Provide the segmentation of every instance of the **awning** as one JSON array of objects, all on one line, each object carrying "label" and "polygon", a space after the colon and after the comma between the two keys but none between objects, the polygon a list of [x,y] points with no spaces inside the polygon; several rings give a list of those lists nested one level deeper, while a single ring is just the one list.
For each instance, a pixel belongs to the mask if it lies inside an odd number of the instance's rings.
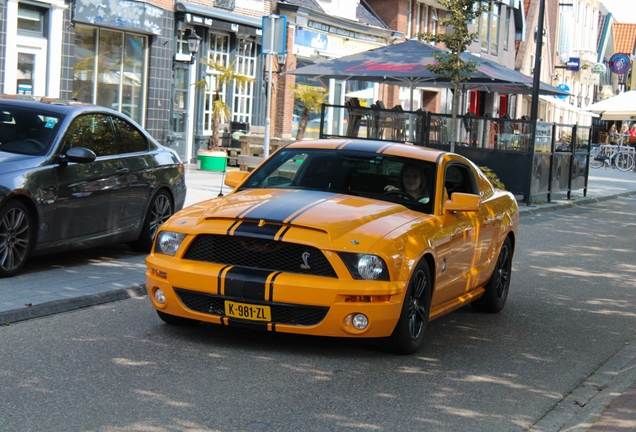
[{"label": "awning", "polygon": [[580,108],[565,101],[560,99],[553,96],[543,95],[539,95],[540,99],[552,105],[556,108],[564,109],[572,112],[576,112],[578,114],[585,115],[593,117],[599,117],[599,115],[589,111],[586,111]]}]

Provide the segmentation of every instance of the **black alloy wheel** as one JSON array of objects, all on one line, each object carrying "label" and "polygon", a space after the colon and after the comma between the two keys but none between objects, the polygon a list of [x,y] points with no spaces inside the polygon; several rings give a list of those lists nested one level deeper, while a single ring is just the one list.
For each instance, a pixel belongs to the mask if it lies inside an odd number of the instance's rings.
[{"label": "black alloy wheel", "polygon": [[484,295],[470,304],[474,311],[489,313],[496,313],[502,310],[505,304],[509,290],[511,275],[512,257],[513,253],[511,239],[507,237],[501,248],[495,268],[489,280],[484,287],[485,291]]},{"label": "black alloy wheel", "polygon": [[32,239],[32,224],[30,215],[25,205],[18,201],[11,201],[0,210],[0,277],[9,277],[14,275],[23,267],[26,262],[30,252]]},{"label": "black alloy wheel", "polygon": [[144,252],[149,252],[152,246],[153,242],[158,230],[174,213],[173,205],[170,197],[166,191],[160,191],[154,197],[145,217],[141,233],[139,239],[132,244],[134,249]]},{"label": "black alloy wheel", "polygon": [[430,272],[426,261],[422,260],[415,269],[409,283],[403,304],[401,315],[391,336],[382,340],[381,343],[386,350],[400,354],[411,354],[417,352],[423,342],[425,330],[430,317],[431,296],[432,290]]}]

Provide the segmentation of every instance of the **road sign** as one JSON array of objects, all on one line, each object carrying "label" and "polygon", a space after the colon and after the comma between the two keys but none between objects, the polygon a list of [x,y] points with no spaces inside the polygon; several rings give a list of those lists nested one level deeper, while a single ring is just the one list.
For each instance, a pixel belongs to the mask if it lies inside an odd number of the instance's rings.
[{"label": "road sign", "polygon": [[262,16],[262,37],[261,54],[286,54],[286,16],[281,15]]}]

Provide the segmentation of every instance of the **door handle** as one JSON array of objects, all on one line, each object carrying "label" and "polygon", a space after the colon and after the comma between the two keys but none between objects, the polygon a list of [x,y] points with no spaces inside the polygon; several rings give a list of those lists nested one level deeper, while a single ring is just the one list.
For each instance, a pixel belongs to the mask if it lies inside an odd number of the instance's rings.
[{"label": "door handle", "polygon": [[129,173],[129,169],[125,167],[119,167],[121,168],[117,168],[115,172],[118,175],[122,175],[127,174]]}]

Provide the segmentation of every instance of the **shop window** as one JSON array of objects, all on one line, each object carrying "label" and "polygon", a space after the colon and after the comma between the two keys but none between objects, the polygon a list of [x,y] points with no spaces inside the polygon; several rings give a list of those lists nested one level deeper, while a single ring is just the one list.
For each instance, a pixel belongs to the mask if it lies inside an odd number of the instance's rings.
[{"label": "shop window", "polygon": [[[233,115],[233,121],[244,123],[251,123],[254,87],[253,81],[241,87],[235,85],[234,92]],[[255,78],[256,70],[256,58],[257,58],[255,41],[247,39],[238,38],[237,57],[235,65],[237,73],[247,76],[251,78]]]},{"label": "shop window", "polygon": [[19,34],[44,37],[45,34],[47,10],[46,9],[23,3],[18,3],[18,9],[17,26]]},{"label": "shop window", "polygon": [[76,25],[75,32],[75,57],[73,83],[73,98],[81,102],[91,103],[117,110],[129,116],[139,124],[143,124],[146,70],[147,37],[130,33],[104,29],[100,29],[87,26]]},{"label": "shop window", "polygon": [[[212,134],[213,104],[217,85],[216,76],[219,73],[213,67],[208,67],[206,73],[205,100],[204,107],[203,130],[205,134]],[[229,36],[220,34],[209,33],[209,50],[207,56],[207,60],[209,64],[216,63],[225,67],[229,66]],[[220,100],[227,103],[226,95],[227,93],[226,85],[222,84],[220,89],[219,96]]]}]

